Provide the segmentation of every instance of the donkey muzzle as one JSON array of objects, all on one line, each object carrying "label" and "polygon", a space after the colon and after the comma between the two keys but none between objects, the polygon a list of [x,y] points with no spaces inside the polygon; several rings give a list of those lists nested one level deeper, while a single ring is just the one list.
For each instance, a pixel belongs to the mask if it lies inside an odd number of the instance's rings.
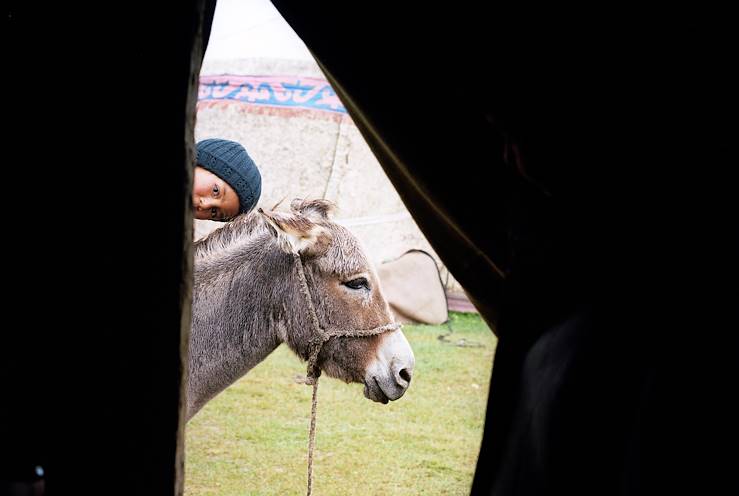
[{"label": "donkey muzzle", "polygon": [[389,401],[393,401],[401,398],[410,385],[415,365],[415,358],[408,342],[401,330],[397,330],[384,335],[382,343],[377,352],[376,358],[369,366],[366,373],[364,383],[365,383],[364,394],[368,399],[385,404]]}]

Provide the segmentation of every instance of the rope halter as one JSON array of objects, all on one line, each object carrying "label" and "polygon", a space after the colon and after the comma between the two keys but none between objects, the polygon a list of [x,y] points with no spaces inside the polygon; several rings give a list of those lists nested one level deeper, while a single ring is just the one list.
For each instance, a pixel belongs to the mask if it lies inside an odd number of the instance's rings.
[{"label": "rope halter", "polygon": [[332,337],[368,337],[399,329],[403,326],[397,323],[390,323],[370,329],[362,330],[335,330],[327,331],[320,326],[314,304],[313,303],[304,269],[302,261],[299,255],[294,253],[300,281],[300,288],[308,307],[313,330],[313,334],[309,343],[309,354],[307,370],[306,384],[313,385],[317,380],[321,373],[320,369],[317,364],[319,355],[325,343]]},{"label": "rope halter", "polygon": [[391,323],[365,330],[325,330],[320,325],[310,292],[301,257],[296,253],[292,253],[297,265],[301,291],[308,307],[313,332],[309,343],[307,372],[305,384],[313,386],[311,415],[308,454],[308,481],[307,496],[312,496],[313,470],[313,453],[315,445],[315,433],[317,402],[317,387],[321,371],[318,365],[318,358],[325,343],[332,337],[367,337],[401,329],[401,325],[397,323]]}]

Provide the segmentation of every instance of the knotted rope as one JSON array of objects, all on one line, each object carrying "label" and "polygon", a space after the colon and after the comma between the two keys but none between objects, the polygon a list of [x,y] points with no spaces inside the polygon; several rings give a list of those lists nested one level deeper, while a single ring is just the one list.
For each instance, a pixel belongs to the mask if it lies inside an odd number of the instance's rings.
[{"label": "knotted rope", "polygon": [[400,324],[392,323],[366,330],[325,330],[320,325],[310,292],[302,261],[298,254],[293,254],[298,270],[298,274],[300,281],[300,288],[309,310],[309,314],[313,330],[313,335],[309,344],[309,354],[306,377],[303,383],[313,386],[308,449],[308,469],[307,496],[312,496],[313,478],[313,459],[315,444],[315,435],[317,415],[317,397],[318,381],[321,371],[317,363],[320,352],[324,344],[332,337],[364,337],[381,334],[401,328]]}]

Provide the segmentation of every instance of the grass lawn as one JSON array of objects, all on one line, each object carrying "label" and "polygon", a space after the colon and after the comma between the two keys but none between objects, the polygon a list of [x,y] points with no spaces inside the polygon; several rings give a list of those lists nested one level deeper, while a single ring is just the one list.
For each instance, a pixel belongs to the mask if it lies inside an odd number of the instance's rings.
[{"label": "grass lawn", "polygon": [[[314,470],[314,492],[317,496],[340,495],[467,495],[470,488],[482,435],[489,380],[496,340],[479,316],[450,312],[453,333],[443,343],[437,337],[448,332],[447,326],[404,326],[404,331],[414,351],[416,364],[411,386],[400,400],[383,405],[364,398],[362,384],[347,384],[325,377],[321,378],[318,394],[318,416]],[[305,365],[284,346],[280,346],[272,355],[212,401],[189,422],[186,429],[186,495],[300,495],[306,492],[307,446],[311,397],[311,387],[295,383],[294,376],[305,373]],[[460,342],[475,346],[456,346]]]}]

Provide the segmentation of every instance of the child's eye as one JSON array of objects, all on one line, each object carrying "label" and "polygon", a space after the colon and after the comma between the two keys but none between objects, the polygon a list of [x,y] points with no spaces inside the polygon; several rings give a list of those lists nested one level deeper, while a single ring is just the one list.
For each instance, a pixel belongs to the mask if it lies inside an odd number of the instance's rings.
[{"label": "child's eye", "polygon": [[220,190],[217,184],[214,184],[213,186],[212,193],[213,191],[213,196],[218,196]]}]

